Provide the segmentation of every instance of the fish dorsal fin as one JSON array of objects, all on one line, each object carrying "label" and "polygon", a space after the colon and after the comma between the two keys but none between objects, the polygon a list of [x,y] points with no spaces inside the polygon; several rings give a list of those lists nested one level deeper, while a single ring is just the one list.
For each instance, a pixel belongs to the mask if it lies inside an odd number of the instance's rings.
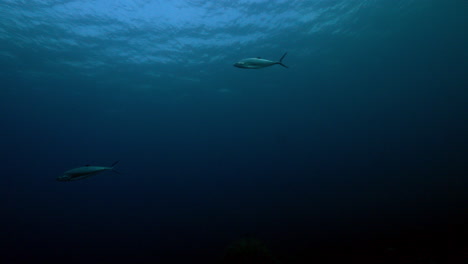
[{"label": "fish dorsal fin", "polygon": [[91,165],[87,164],[86,163],[85,167],[89,167]]},{"label": "fish dorsal fin", "polygon": [[261,57],[256,57],[257,59],[261,59]]}]

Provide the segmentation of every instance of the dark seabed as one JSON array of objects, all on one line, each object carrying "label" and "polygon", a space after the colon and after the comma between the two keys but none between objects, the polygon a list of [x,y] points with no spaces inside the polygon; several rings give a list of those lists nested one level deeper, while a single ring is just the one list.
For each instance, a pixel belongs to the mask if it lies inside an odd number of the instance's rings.
[{"label": "dark seabed", "polygon": [[[426,263],[431,264],[468,263],[468,0],[266,0],[212,1],[190,0],[164,1],[132,0],[0,0],[0,244],[0,263],[164,263],[271,263],[294,264],[321,263]],[[119,175],[108,171],[80,181],[55,181],[67,170],[85,165],[108,166],[119,159]],[[256,56],[277,61],[285,51],[287,69],[277,65],[262,69],[239,69],[232,65],[242,59]]]}]

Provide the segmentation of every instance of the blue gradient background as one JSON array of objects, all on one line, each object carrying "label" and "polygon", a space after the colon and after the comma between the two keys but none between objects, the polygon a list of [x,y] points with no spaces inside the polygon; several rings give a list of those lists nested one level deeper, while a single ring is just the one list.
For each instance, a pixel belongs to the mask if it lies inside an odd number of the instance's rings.
[{"label": "blue gradient background", "polygon": [[[467,21],[468,5],[466,1],[407,0],[224,1],[76,0],[25,1],[1,0],[0,7],[0,231],[2,263],[218,263],[228,245],[247,235],[263,240],[281,263],[352,263],[422,262],[431,263],[461,263],[466,251],[468,196],[468,48]],[[105,173],[77,182],[55,182],[55,178],[67,170],[87,164],[106,166],[118,159],[120,175]],[[276,61],[285,52],[287,69],[277,66],[259,70],[239,70],[231,65],[242,58],[259,56]]]}]

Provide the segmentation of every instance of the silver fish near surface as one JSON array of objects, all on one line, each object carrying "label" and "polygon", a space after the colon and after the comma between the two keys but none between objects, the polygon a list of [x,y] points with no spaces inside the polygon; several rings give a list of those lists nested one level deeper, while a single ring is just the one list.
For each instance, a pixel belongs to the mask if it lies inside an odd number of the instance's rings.
[{"label": "silver fish near surface", "polygon": [[263,59],[259,57],[255,58],[249,58],[243,59],[237,62],[232,66],[245,69],[258,69],[267,67],[278,64],[286,68],[288,68],[287,66],[282,63],[282,61],[287,54],[287,51],[280,59],[279,61],[274,61]]},{"label": "silver fish near surface", "polygon": [[120,174],[119,172],[114,169],[115,165],[120,161],[116,161],[109,167],[93,166],[89,166],[89,165],[72,169],[67,171],[61,176],[57,177],[56,181],[72,181],[84,179],[102,172],[107,171],[111,171]]}]

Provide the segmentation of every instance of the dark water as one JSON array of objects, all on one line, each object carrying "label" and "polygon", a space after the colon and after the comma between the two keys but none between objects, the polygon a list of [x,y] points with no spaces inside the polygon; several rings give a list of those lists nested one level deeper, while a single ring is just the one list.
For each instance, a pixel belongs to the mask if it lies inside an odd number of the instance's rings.
[{"label": "dark water", "polygon": [[[62,0],[1,0],[0,5],[0,235],[2,246],[1,263],[231,263],[227,251],[246,237],[267,247],[270,257],[281,263],[462,263],[468,251],[466,244],[468,197],[468,78],[467,1],[409,0],[224,1]],[[55,179],[66,170],[87,164],[108,166],[118,159],[120,175],[105,173],[80,181],[58,183]],[[244,70],[231,66],[240,59],[259,56],[276,61],[287,50],[285,62],[289,70],[277,65],[259,70]]]}]

